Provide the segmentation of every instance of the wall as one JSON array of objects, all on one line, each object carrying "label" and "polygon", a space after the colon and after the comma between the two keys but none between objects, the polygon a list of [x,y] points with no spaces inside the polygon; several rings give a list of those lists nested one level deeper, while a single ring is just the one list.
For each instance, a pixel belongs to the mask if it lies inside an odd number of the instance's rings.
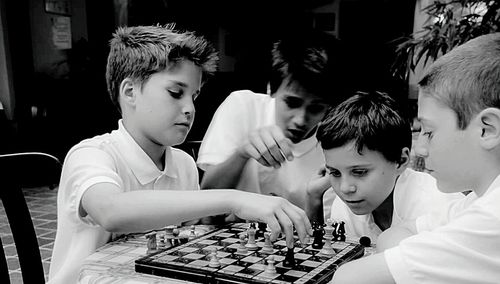
[{"label": "wall", "polygon": [[8,44],[7,34],[4,33],[5,25],[5,9],[4,0],[1,0],[0,3],[0,102],[2,103],[6,116],[11,121],[13,117],[13,112],[15,101],[11,79],[10,80],[11,69],[10,65]]}]

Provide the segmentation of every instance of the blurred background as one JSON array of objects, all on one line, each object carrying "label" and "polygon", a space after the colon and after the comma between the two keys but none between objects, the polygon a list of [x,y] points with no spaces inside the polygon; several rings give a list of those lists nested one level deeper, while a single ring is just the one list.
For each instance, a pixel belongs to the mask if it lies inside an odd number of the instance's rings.
[{"label": "blurred background", "polygon": [[14,150],[44,151],[63,159],[70,147],[83,139],[107,132],[117,127],[118,113],[111,103],[106,90],[105,69],[109,40],[117,26],[177,23],[177,27],[192,30],[210,40],[220,52],[219,71],[205,86],[198,100],[196,120],[187,140],[201,140],[216,108],[232,90],[249,89],[258,92],[266,92],[270,60],[271,43],[283,32],[302,26],[310,26],[333,34],[348,44],[353,52],[351,60],[356,72],[350,83],[360,89],[375,89],[388,92],[408,106],[409,117],[415,112],[415,73],[405,76],[394,76],[393,65],[397,57],[398,38],[407,37],[425,24],[426,15],[422,9],[433,0],[310,0],[306,1],[264,0],[243,1],[147,0],[0,0],[0,113],[3,127],[0,133],[0,153]]}]

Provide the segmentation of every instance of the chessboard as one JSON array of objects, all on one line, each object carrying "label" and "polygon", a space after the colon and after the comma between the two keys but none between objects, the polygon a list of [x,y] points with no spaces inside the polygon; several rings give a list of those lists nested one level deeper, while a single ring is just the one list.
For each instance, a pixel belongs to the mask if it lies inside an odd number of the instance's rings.
[{"label": "chessboard", "polygon": [[[255,236],[251,236],[254,247],[249,246],[250,241],[241,236],[248,236],[249,228],[256,228],[248,223],[234,223],[214,230],[165,249],[159,249],[135,261],[135,270],[138,272],[201,283],[299,283],[316,284],[328,283],[339,265],[362,256],[364,252],[364,247],[357,243],[338,241],[331,241],[332,253],[324,254],[321,249],[312,248],[312,240],[307,244],[301,245],[297,236],[293,252],[294,262],[292,266],[286,262],[287,255],[293,250],[287,248],[284,237],[281,237],[271,245],[269,251],[269,234],[258,229]],[[268,250],[263,249],[267,244]]]}]

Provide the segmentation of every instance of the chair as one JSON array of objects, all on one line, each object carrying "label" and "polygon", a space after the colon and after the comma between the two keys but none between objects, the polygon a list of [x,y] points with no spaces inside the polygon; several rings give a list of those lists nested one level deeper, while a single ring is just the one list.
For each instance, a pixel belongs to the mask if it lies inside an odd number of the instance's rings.
[{"label": "chair", "polygon": [[[26,186],[43,186],[48,185],[52,187],[58,183],[62,167],[61,162],[55,157],[49,154],[37,152],[26,152],[22,153],[0,154],[0,195],[12,233],[18,256],[23,280],[24,283],[45,283],[44,271],[37,238],[27,204],[23,194],[22,188]],[[7,260],[0,240],[0,278],[0,283],[10,283],[9,272],[7,264]]]}]

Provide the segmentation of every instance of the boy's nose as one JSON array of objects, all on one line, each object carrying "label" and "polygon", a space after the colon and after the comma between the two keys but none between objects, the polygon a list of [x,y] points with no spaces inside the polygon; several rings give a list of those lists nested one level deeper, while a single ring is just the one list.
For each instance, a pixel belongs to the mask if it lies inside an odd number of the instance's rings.
[{"label": "boy's nose", "polygon": [[304,107],[299,109],[298,108],[294,114],[293,120],[294,124],[301,127],[305,125],[307,120],[307,112]]},{"label": "boy's nose", "polygon": [[347,194],[355,192],[357,189],[355,185],[345,181],[343,181],[340,185],[340,189],[343,193]]}]

